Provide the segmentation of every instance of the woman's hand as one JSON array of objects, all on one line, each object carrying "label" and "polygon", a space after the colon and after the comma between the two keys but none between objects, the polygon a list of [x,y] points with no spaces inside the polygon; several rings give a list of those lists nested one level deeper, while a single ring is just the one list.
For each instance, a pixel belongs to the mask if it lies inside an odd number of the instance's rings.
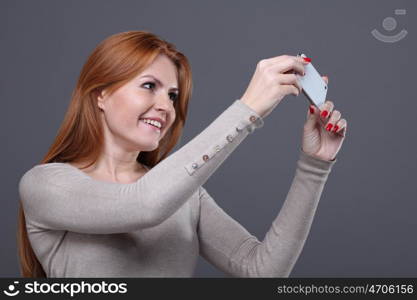
[{"label": "woman's hand", "polygon": [[[341,113],[337,110],[334,110],[334,104],[330,101],[326,101],[319,109],[311,104],[307,116],[307,120],[303,128],[302,149],[305,153],[323,160],[334,160],[344,141],[347,129],[347,121],[341,117]],[[328,83],[328,78],[323,75],[323,79]]]},{"label": "woman's hand", "polygon": [[301,91],[301,87],[294,72],[302,75],[305,73],[304,69],[304,65],[308,64],[308,59],[306,60],[301,57],[285,55],[279,56],[267,59],[263,59],[258,62],[255,72],[244,95],[239,99],[246,104],[264,118],[277,106],[286,95],[291,94],[298,96]]}]

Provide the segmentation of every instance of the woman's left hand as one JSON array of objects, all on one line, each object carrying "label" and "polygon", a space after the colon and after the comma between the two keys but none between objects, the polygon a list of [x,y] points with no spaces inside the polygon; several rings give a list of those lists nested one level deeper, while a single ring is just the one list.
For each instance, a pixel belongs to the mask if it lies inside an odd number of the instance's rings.
[{"label": "woman's left hand", "polygon": [[[303,129],[302,149],[305,153],[323,160],[329,161],[334,160],[344,141],[347,129],[347,121],[341,117],[341,113],[337,110],[334,110],[334,103],[330,101],[326,101],[318,110],[315,105],[310,105],[306,122]],[[323,75],[323,79],[328,83],[328,78]]]}]

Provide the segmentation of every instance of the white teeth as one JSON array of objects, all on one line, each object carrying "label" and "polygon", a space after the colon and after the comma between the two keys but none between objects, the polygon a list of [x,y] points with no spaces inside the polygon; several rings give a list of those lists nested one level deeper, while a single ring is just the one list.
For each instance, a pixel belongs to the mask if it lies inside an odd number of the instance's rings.
[{"label": "white teeth", "polygon": [[146,119],[140,119],[144,122],[152,125],[159,128],[160,129],[162,127],[160,122],[154,120]]}]

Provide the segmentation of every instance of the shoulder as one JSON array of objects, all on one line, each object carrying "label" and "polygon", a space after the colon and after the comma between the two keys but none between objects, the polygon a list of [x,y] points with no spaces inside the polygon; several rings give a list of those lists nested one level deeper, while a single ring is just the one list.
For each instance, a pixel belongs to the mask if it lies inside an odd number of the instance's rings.
[{"label": "shoulder", "polygon": [[34,166],[25,172],[21,177],[19,181],[19,189],[30,187],[42,187],[42,185],[47,184],[54,183],[58,184],[61,182],[67,182],[75,178],[82,176],[82,172],[75,167],[68,164],[68,163],[55,162],[51,163],[39,164]]},{"label": "shoulder", "polygon": [[51,163],[39,164],[34,166],[28,170],[23,174],[22,178],[41,176],[51,176],[58,175],[62,173],[73,173],[74,169],[76,169],[77,168],[67,163],[55,162]]}]

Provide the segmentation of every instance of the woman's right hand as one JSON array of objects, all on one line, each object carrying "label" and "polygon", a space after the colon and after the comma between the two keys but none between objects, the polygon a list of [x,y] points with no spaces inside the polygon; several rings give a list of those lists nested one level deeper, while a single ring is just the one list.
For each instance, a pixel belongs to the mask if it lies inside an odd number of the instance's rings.
[{"label": "woman's right hand", "polygon": [[243,102],[264,118],[277,106],[286,95],[291,94],[298,96],[301,91],[301,87],[298,82],[296,75],[293,71],[301,75],[304,75],[304,65],[310,63],[299,56],[282,55],[276,57],[260,60],[257,64],[256,69],[247,89],[244,94],[240,99]]}]

